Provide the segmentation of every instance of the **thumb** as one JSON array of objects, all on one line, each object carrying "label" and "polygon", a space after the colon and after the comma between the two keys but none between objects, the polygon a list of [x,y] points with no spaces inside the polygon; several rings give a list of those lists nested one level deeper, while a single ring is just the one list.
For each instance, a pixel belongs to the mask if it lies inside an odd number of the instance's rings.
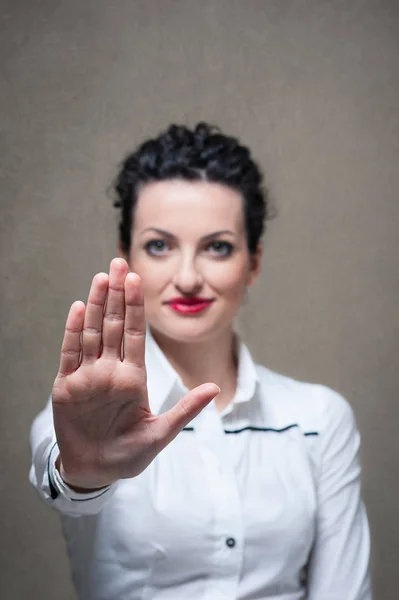
[{"label": "thumb", "polygon": [[174,406],[162,415],[163,416],[164,430],[161,435],[162,443],[164,447],[173,440],[182,429],[206,407],[221,391],[219,387],[213,383],[205,383],[193,389]]}]

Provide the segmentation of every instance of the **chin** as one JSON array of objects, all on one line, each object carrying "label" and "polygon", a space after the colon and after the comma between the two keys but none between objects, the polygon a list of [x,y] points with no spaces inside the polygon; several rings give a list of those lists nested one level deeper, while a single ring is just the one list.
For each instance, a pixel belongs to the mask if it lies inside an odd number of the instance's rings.
[{"label": "chin", "polygon": [[161,335],[178,342],[185,343],[195,343],[206,342],[217,337],[220,332],[232,325],[228,323],[223,323],[219,320],[216,327],[215,319],[197,318],[175,316],[166,320],[149,320],[149,326]]}]

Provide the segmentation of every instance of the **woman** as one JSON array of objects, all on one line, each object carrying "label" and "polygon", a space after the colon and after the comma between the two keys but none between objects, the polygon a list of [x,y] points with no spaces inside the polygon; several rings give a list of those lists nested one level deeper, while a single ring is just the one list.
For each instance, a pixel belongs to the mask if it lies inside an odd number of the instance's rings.
[{"label": "woman", "polygon": [[262,251],[261,238],[268,207],[261,174],[246,147],[202,122],[194,130],[174,125],[155,139],[146,142],[124,160],[115,185],[120,213],[120,256],[111,262],[109,275],[101,272],[93,278],[86,307],[82,302],[73,302],[67,319],[59,369],[48,404],[32,425],[31,440],[33,460],[29,478],[44,499],[60,512],[79,598],[86,600],[123,600],[127,599],[286,600],[370,600],[368,524],[360,493],[358,452],[359,436],[351,409],[344,398],[326,386],[296,381],[254,363],[248,350],[234,330],[234,320],[246,290],[259,276]]}]

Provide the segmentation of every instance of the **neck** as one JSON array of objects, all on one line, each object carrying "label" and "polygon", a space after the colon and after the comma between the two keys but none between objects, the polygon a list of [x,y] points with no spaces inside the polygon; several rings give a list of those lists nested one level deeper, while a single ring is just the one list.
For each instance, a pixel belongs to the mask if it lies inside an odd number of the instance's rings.
[{"label": "neck", "polygon": [[232,399],[236,390],[237,378],[237,361],[234,330],[230,329],[223,332],[216,338],[202,342],[187,344],[169,338],[151,329],[151,333],[168,360],[177,372],[188,389],[192,389],[203,383],[210,382],[216,383],[221,388],[221,392],[214,401],[218,410],[222,410]]}]

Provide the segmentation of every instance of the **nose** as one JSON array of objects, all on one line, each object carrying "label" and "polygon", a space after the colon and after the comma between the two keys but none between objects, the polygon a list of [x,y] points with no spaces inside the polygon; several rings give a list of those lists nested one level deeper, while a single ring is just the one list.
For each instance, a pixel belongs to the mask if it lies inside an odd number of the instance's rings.
[{"label": "nose", "polygon": [[201,274],[198,270],[193,259],[191,257],[187,257],[182,259],[173,277],[173,283],[180,293],[187,294],[197,294],[202,287],[203,283],[203,279]]}]

